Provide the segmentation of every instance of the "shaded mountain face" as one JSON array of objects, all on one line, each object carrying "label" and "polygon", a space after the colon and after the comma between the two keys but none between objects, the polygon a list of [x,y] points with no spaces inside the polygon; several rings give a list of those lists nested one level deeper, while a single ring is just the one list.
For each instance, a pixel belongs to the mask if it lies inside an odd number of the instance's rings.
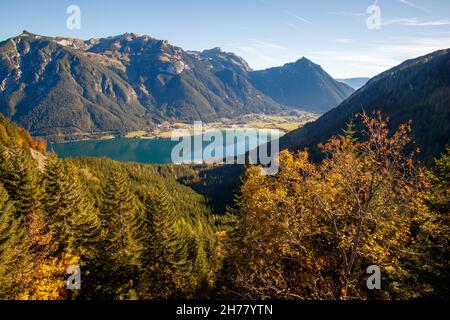
[{"label": "shaded mountain face", "polygon": [[364,86],[370,79],[371,78],[361,77],[356,77],[358,78],[339,79],[335,79],[339,82],[346,84],[351,87],[355,90],[357,90]]},{"label": "shaded mountain face", "polygon": [[146,111],[139,101],[134,89],[122,78],[109,67],[115,62],[98,55],[85,53],[59,44],[54,39],[41,37],[25,33],[20,36],[6,41],[0,44],[0,111],[8,117],[31,131],[35,135],[75,134],[81,132],[120,130],[133,130],[146,125],[145,115]]},{"label": "shaded mountain face", "polygon": [[281,147],[295,150],[307,147],[312,149],[319,143],[324,142],[334,135],[340,134],[348,121],[353,118],[355,114],[363,112],[370,113],[375,110],[379,110],[386,116],[390,117],[390,127],[395,129],[401,124],[412,120],[413,137],[421,151],[420,157],[425,160],[439,156],[444,150],[446,144],[450,145],[450,74],[450,49],[446,49],[415,59],[409,60],[394,68],[387,71],[372,79],[363,87],[338,107],[325,114],[315,122],[284,136],[281,140]]},{"label": "shaded mountain face", "polygon": [[324,113],[337,106],[354,92],[352,88],[345,84],[335,80],[318,65],[305,58],[303,58],[294,63],[287,64],[282,67],[278,67],[265,70],[252,72],[249,74],[252,84],[258,89],[278,102],[284,105],[306,111],[318,113]]},{"label": "shaded mountain face", "polygon": [[126,67],[122,75],[134,88],[142,104],[149,110],[152,117],[158,119],[202,120],[207,121],[216,120],[221,117],[231,117],[249,113],[273,113],[282,111],[283,107],[254,88],[245,76],[249,68],[245,61],[231,53],[226,53],[217,48],[201,52],[187,52],[164,41],[154,39],[148,36],[138,36],[131,33],[121,36],[98,40],[88,51],[119,60]]},{"label": "shaded mountain face", "polygon": [[144,36],[129,34],[103,39],[93,39],[86,41],[75,39],[42,37],[25,32],[19,36],[0,43],[0,111],[35,135],[42,136],[112,131],[117,132],[139,130],[156,121],[171,119],[186,121],[198,120],[209,121],[251,113],[277,113],[285,108],[256,89],[246,77],[249,67],[241,58],[217,49],[197,53],[184,51],[163,41]]}]

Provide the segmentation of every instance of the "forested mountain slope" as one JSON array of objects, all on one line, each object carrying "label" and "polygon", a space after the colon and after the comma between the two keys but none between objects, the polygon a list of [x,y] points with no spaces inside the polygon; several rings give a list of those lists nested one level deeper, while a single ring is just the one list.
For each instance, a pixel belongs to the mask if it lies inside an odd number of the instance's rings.
[{"label": "forested mountain slope", "polygon": [[[34,140],[26,131],[11,123],[0,114],[0,299],[158,299],[200,297],[210,295],[221,264],[218,254],[227,229],[234,224],[232,217],[214,215],[204,197],[178,182],[181,177],[195,175],[194,170],[186,166],[154,166],[135,164],[122,164],[106,159],[59,160],[55,155],[46,153],[44,143]],[[77,291],[65,290],[66,269],[72,264],[80,267],[83,281],[82,289]]]},{"label": "forested mountain slope", "polygon": [[130,34],[107,38],[84,41],[73,39],[44,37],[25,32],[19,36],[0,43],[0,111],[35,135],[43,136],[98,132],[127,132],[144,128],[158,121],[174,119],[185,121],[201,120],[206,121],[217,120],[222,117],[234,117],[250,113],[274,113],[282,111],[283,107],[253,87],[245,75],[249,68],[241,58],[216,49],[201,53],[187,52],[164,41],[145,36]]},{"label": "forested mountain slope", "polygon": [[254,86],[281,104],[306,111],[317,113],[324,113],[334,108],[351,95],[355,91],[351,87],[334,79],[319,66],[306,58],[302,58],[296,62],[287,64],[283,66],[260,71],[255,71],[250,73],[250,78]]},{"label": "forested mountain slope", "polygon": [[338,107],[324,115],[315,122],[288,134],[281,139],[281,148],[300,149],[307,147],[313,148],[319,143],[326,142],[331,136],[340,134],[347,124],[356,114],[364,111],[368,113],[377,110],[390,118],[390,128],[392,129],[411,120],[414,139],[417,145],[422,151],[420,157],[428,160],[439,155],[445,151],[445,146],[450,144],[450,82],[450,49],[435,52],[416,59],[409,60],[375,77]]}]

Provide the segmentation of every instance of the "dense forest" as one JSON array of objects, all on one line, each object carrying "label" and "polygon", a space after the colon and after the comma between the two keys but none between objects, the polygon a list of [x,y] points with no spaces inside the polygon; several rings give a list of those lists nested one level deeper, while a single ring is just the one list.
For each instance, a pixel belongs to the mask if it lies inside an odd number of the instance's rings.
[{"label": "dense forest", "polygon": [[[221,245],[228,229],[233,222],[230,217],[214,215],[203,196],[176,181],[179,177],[192,175],[192,168],[170,166],[162,167],[134,164],[122,164],[106,159],[91,159],[63,160],[45,152],[45,145],[32,139],[28,133],[1,117],[0,134],[1,139],[0,164],[0,299],[155,299],[200,297],[209,295],[221,265]],[[65,291],[66,268],[71,265],[79,265],[82,273],[82,288],[76,292]]]},{"label": "dense forest", "polygon": [[[247,299],[393,299],[448,298],[449,223],[450,191],[450,149],[430,168],[422,167],[407,150],[411,142],[409,124],[401,125],[394,133],[388,130],[387,120],[379,114],[361,116],[365,129],[357,135],[351,122],[344,132],[319,147],[324,154],[321,164],[310,162],[307,151],[292,153],[285,151],[280,154],[281,170],[276,176],[264,176],[259,166],[248,166],[243,173],[241,189],[234,195],[232,190],[239,185],[230,176],[240,176],[241,169],[203,168],[184,166],[155,166],[130,163],[123,164],[107,159],[60,159],[46,151],[45,143],[35,140],[24,130],[0,116],[0,299],[213,299],[224,298]],[[382,275],[382,290],[368,290],[365,284],[369,265],[379,265]],[[72,265],[81,266],[81,290],[66,290],[67,268]],[[214,203],[224,192],[232,205]]]}]

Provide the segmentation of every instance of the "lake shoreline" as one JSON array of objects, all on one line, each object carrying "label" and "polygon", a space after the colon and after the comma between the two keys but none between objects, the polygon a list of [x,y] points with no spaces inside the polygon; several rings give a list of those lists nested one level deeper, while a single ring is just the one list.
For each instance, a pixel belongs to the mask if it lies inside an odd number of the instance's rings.
[{"label": "lake shoreline", "polygon": [[[219,158],[223,158],[224,154],[229,155],[228,152],[237,153],[235,156],[239,156],[260,145],[279,138],[282,132],[278,130],[270,129],[266,133],[262,133],[253,128],[227,128],[223,130],[213,130],[216,132],[207,138],[199,134],[193,135],[179,136],[179,139],[162,138],[146,139],[135,137],[117,137],[113,139],[97,139],[56,143],[52,143],[48,145],[49,152],[54,152],[61,158],[105,157],[121,162],[134,162],[148,164],[177,164],[179,160],[196,162]],[[225,133],[229,130],[233,130],[230,135]],[[217,135],[221,136],[221,140],[217,140]],[[209,131],[202,131],[203,134]]]},{"label": "lake shoreline", "polygon": [[[39,138],[46,140],[49,144],[88,141],[92,141],[111,140],[119,138],[140,139],[150,140],[155,139],[171,139],[174,133],[179,132],[178,137],[193,135],[193,131],[194,123],[187,123],[171,121],[167,121],[152,127],[144,128],[140,130],[123,133],[110,131],[90,133],[79,133],[63,135],[36,136]],[[317,119],[320,115],[304,112],[300,112],[296,115],[273,115],[255,114],[245,115],[238,119],[221,119],[215,122],[203,123],[203,130],[207,131],[210,130],[220,131],[231,130],[252,130],[260,129],[277,130],[285,134]]]},{"label": "lake shoreline", "polygon": [[[97,141],[107,141],[120,139],[139,140],[172,140],[172,138],[177,138],[194,137],[193,132],[189,132],[188,134],[184,134],[174,135],[173,137],[169,137],[165,134],[171,134],[174,132],[166,132],[160,135],[150,136],[131,136],[125,135],[105,136],[97,138],[89,138],[81,139],[67,140],[59,142],[48,142],[48,145],[61,144],[65,144],[82,142]],[[225,128],[212,129],[214,128],[205,129],[203,132],[204,133],[212,131],[218,131],[225,132],[229,130],[244,131],[262,130],[266,130],[270,132],[278,132],[282,136],[289,132],[278,129],[266,128],[242,127],[229,127]]]}]

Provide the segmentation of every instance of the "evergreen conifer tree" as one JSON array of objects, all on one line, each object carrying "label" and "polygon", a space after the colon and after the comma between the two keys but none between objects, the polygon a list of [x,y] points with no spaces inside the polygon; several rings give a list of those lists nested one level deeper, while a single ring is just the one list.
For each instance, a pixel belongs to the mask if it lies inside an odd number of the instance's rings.
[{"label": "evergreen conifer tree", "polygon": [[43,182],[45,193],[43,204],[51,229],[55,232],[60,244],[60,248],[75,251],[79,254],[84,254],[92,249],[86,247],[94,243],[99,239],[101,229],[98,210],[95,208],[94,201],[85,189],[79,178],[77,169],[72,165],[64,162],[53,156],[47,160]]},{"label": "evergreen conifer tree", "polygon": [[10,151],[6,158],[6,162],[4,167],[2,170],[2,182],[9,195],[10,199],[14,203],[16,210],[16,215],[19,219],[24,220],[31,214],[41,210],[42,189],[39,183],[39,177],[31,156],[24,150],[20,148],[15,148]]},{"label": "evergreen conifer tree", "polygon": [[18,234],[22,231],[19,228],[17,221],[14,216],[14,209],[12,204],[9,200],[8,194],[0,182],[0,299],[6,299],[13,298],[8,295],[14,285],[14,280],[12,271],[15,267],[13,262],[15,257],[14,252],[14,248],[18,243],[18,239],[22,239],[22,235]]},{"label": "evergreen conifer tree", "polygon": [[134,262],[142,249],[139,243],[140,229],[141,219],[140,219],[136,200],[127,183],[123,173],[116,170],[112,174],[105,186],[103,193],[102,216],[103,223],[108,231],[109,246],[111,251],[121,257],[125,256],[131,258]]},{"label": "evergreen conifer tree", "polygon": [[106,232],[103,244],[104,248],[102,260],[103,277],[102,281],[106,286],[108,292],[103,293],[109,296],[113,296],[118,299],[129,299],[134,297],[134,283],[138,276],[143,248],[141,241],[143,224],[135,196],[131,191],[124,175],[119,169],[114,169],[103,188],[101,213],[102,227]]},{"label": "evergreen conifer tree", "polygon": [[151,233],[151,237],[149,247],[150,258],[148,262],[149,282],[150,287],[146,290],[149,294],[151,298],[164,299],[183,294],[192,289],[190,281],[192,267],[188,260],[188,243],[185,231],[181,220],[176,214],[173,205],[172,200],[164,187],[160,187],[158,191],[147,201],[147,211],[150,219]]}]

